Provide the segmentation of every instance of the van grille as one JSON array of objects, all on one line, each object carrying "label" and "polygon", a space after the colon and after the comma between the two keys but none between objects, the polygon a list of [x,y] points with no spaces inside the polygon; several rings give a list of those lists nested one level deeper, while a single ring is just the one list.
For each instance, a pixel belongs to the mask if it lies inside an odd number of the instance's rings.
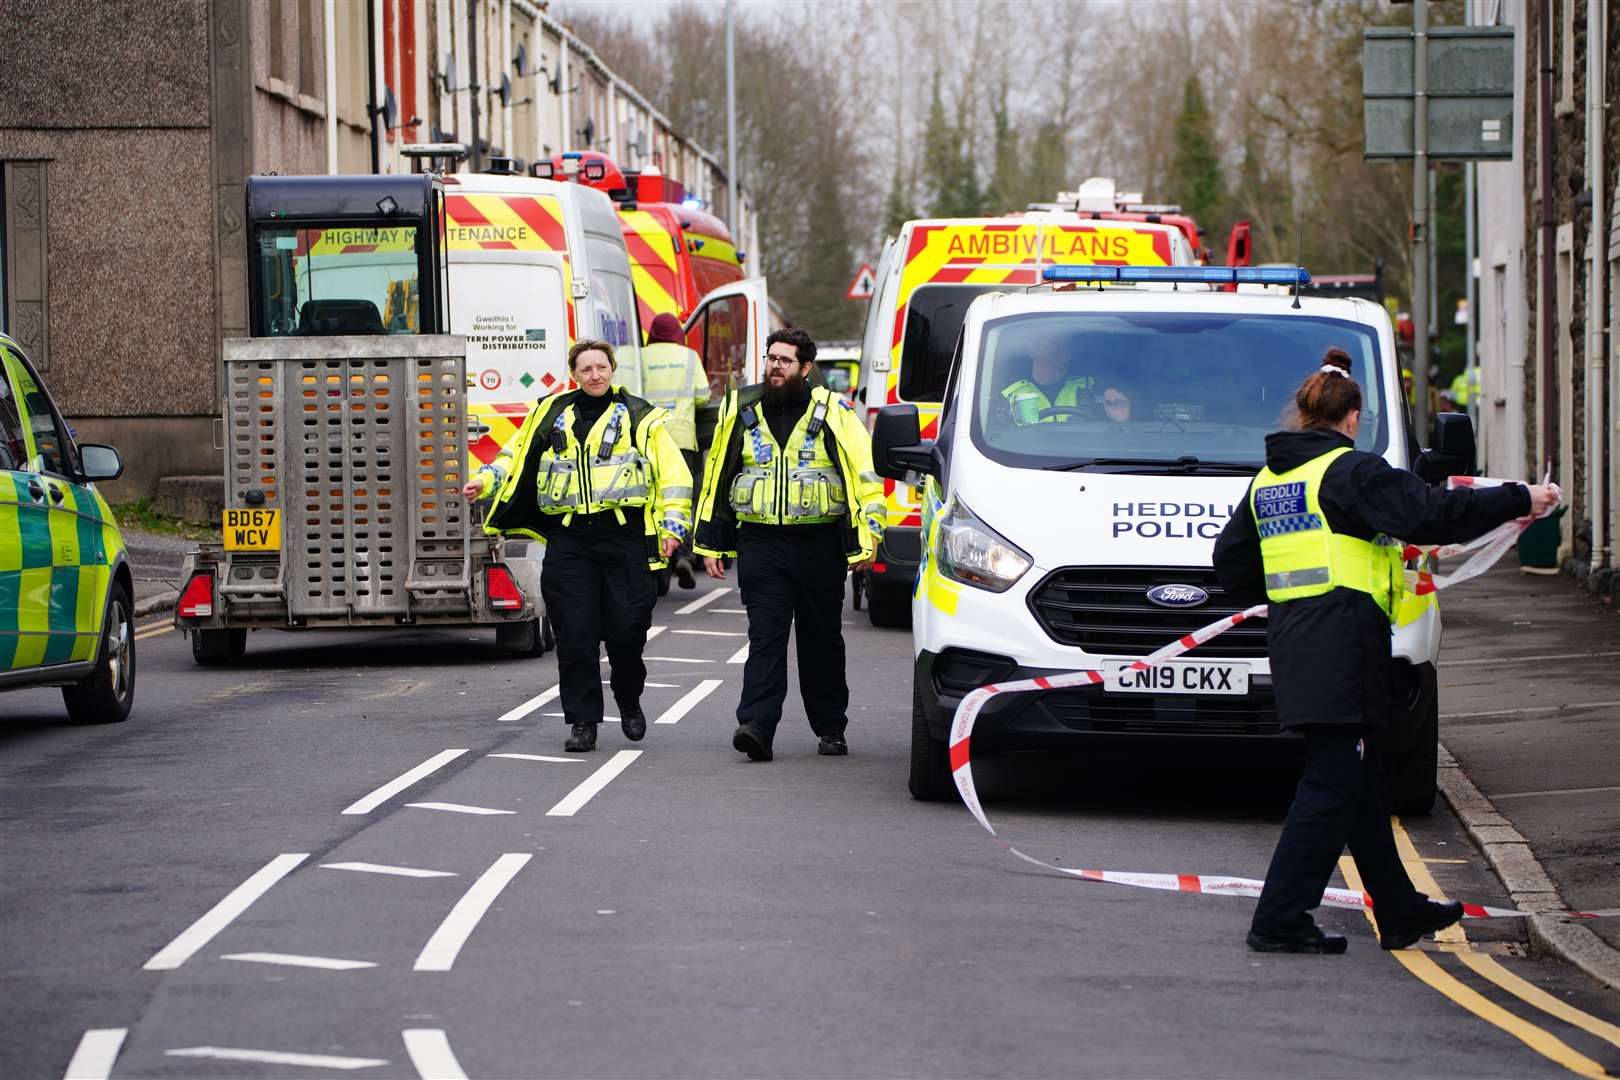
[{"label": "van grille", "polygon": [[[1067,567],[1053,572],[1030,593],[1030,608],[1046,633],[1055,641],[1100,655],[1143,656],[1187,633],[1242,610],[1227,600],[1211,569],[1180,567]],[[1193,658],[1253,658],[1266,656],[1266,624],[1262,619],[1239,625],[1193,651]],[[1211,594],[1208,602],[1193,608],[1164,608],[1148,601],[1146,590],[1164,584],[1195,585]]]},{"label": "van grille", "polygon": [[1280,733],[1274,699],[1268,687],[1256,687],[1248,697],[1193,697],[1110,694],[1097,689],[1066,691],[1047,695],[1043,701],[1048,712],[1061,723],[1072,730],[1145,735],[1266,736]]}]

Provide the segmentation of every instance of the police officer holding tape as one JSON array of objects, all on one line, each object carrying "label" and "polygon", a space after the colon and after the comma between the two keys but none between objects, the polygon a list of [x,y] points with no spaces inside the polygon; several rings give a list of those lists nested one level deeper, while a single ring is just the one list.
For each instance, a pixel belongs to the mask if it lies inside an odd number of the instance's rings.
[{"label": "police officer holding tape", "polygon": [[642,652],[657,596],[654,575],[689,533],[692,480],[682,456],[665,429],[666,412],[612,384],[616,363],[610,343],[581,339],[569,352],[568,365],[579,389],[539,401],[510,442],[462,490],[467,499],[494,498],[485,523],[486,533],[526,536],[548,544],[542,571],[542,594],[556,634],[560,698],[570,733],[564,745],[567,752],[593,751],[604,707],[597,648],[605,642],[611,669],[611,684],[626,739],[641,740],[647,728],[640,701],[646,675]]},{"label": "police officer holding tape", "polygon": [[1215,544],[1214,562],[1221,583],[1236,600],[1269,602],[1268,643],[1277,709],[1283,728],[1304,734],[1307,762],[1272,860],[1247,939],[1250,948],[1262,952],[1343,953],[1347,939],[1322,933],[1311,916],[1347,843],[1372,901],[1382,948],[1404,948],[1462,918],[1462,904],[1433,902],[1416,891],[1401,863],[1380,794],[1378,746],[1393,707],[1390,698],[1391,622],[1405,582],[1398,539],[1417,544],[1464,542],[1514,518],[1545,511],[1558,497],[1550,485],[1441,490],[1354,447],[1363,399],[1346,352],[1329,348],[1320,367],[1296,392],[1300,429],[1273,433],[1266,440],[1267,462]]},{"label": "police officer holding tape", "polygon": [[769,761],[787,687],[786,655],[789,632],[796,622],[800,689],[811,726],[819,738],[818,754],[845,755],[848,694],[840,620],[845,572],[870,567],[885,520],[884,488],[872,467],[870,437],[847,402],[825,387],[811,388],[806,378],[815,361],[816,344],[802,328],[790,327],[768,335],[764,382],[729,392],[721,407],[706,467],[693,544],[711,578],[725,578],[724,556],[738,556],[741,597],[747,611],[749,647],[732,746],[755,761]]}]

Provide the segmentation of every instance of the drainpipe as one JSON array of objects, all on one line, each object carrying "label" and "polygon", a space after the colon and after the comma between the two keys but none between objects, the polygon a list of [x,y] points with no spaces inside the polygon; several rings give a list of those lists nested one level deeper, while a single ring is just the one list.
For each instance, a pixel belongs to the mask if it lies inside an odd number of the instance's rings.
[{"label": "drainpipe", "polygon": [[338,173],[338,102],[336,42],[336,0],[324,0],[323,14],[324,28],[327,173],[334,175]]},{"label": "drainpipe", "polygon": [[1600,571],[1607,565],[1609,544],[1604,494],[1608,457],[1614,451],[1607,437],[1604,403],[1604,385],[1606,377],[1606,351],[1604,347],[1605,213],[1604,109],[1606,104],[1603,61],[1605,41],[1601,0],[1588,0],[1586,46],[1586,140],[1588,156],[1587,178],[1592,195],[1588,247],[1589,264],[1585,311],[1586,329],[1586,416],[1588,499],[1592,529],[1591,570]]},{"label": "drainpipe", "polygon": [[[1545,455],[1549,460],[1556,452],[1556,409],[1553,392],[1557,345],[1553,312],[1556,305],[1555,263],[1556,255],[1556,227],[1551,156],[1553,143],[1551,38],[1551,0],[1537,0],[1538,90],[1537,152],[1540,187],[1540,231],[1541,245],[1539,275],[1538,333],[1541,340],[1541,361],[1538,366],[1537,401],[1539,408],[1538,423]],[[1533,462],[1531,475],[1539,483],[1544,462]]]},{"label": "drainpipe", "polygon": [[380,0],[367,0],[366,15],[367,41],[367,114],[369,121],[370,163],[372,174],[381,173],[381,112],[378,95],[378,42],[381,31],[381,20],[377,16],[377,5]]},{"label": "drainpipe", "polygon": [[479,80],[479,63],[477,17],[478,0],[467,4],[467,21],[469,72],[469,95],[472,136],[470,147],[469,172],[476,173],[481,171],[483,161],[480,132],[480,98],[483,88]]}]

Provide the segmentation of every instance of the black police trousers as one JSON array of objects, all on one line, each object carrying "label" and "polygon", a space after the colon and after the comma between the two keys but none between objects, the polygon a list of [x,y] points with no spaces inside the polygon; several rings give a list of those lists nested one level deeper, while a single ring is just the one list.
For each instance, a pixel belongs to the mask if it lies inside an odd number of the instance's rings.
[{"label": "black police trousers", "polygon": [[763,526],[742,524],[738,532],[738,582],[747,617],[749,649],[737,713],[738,723],[753,729],[768,746],[773,739],[787,691],[787,650],[790,628],[796,632],[799,686],[810,725],[817,736],[842,736],[847,725],[848,690],[845,669],[845,650],[840,623],[847,567],[841,527],[835,525]]},{"label": "black police trousers", "polygon": [[555,635],[561,703],[566,724],[601,722],[604,708],[598,647],[605,643],[611,671],[611,686],[616,703],[638,705],[647,675],[642,654],[657,597],[655,578],[648,568],[646,542],[639,528],[639,509],[628,515],[630,526],[619,526],[611,513],[575,517],[568,527],[556,529],[548,537],[541,582],[542,593]]},{"label": "black police trousers", "polygon": [[1308,725],[1300,728],[1307,745],[1307,760],[1268,871],[1252,924],[1254,930],[1278,936],[1307,931],[1313,922],[1308,912],[1317,906],[1341,855],[1348,844],[1364,886],[1383,925],[1401,920],[1422,901],[1399,858],[1389,817],[1380,798],[1379,732],[1356,725]]}]

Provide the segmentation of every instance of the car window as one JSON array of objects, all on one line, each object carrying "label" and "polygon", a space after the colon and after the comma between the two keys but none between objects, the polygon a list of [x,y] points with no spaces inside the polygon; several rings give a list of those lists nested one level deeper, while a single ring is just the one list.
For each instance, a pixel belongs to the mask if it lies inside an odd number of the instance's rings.
[{"label": "car window", "polygon": [[20,470],[27,455],[23,424],[14,391],[7,373],[10,364],[0,365],[0,470]]},{"label": "car window", "polygon": [[36,375],[22,354],[0,348],[0,358],[4,359],[20,410],[22,422],[32,436],[33,456],[25,456],[24,469],[68,476],[72,475],[73,456],[70,441],[58,423],[55,412]]}]

